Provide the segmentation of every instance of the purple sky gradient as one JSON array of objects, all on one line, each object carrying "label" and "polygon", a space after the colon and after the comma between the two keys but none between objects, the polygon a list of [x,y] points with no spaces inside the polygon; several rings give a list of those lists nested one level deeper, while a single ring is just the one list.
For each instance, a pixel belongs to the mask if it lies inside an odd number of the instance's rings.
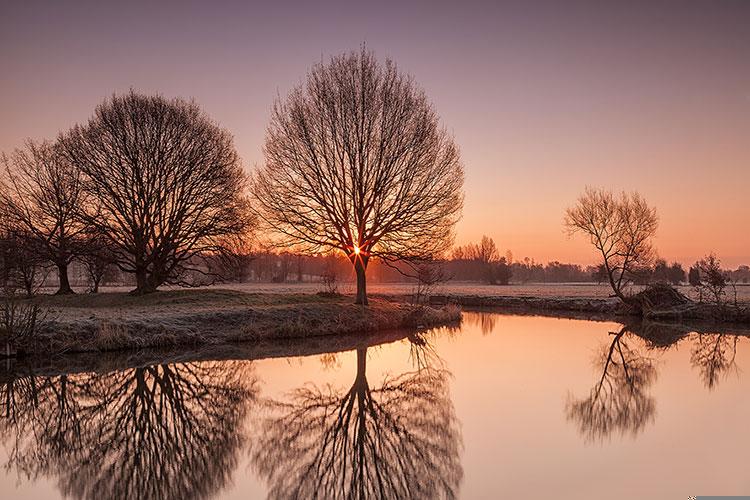
[{"label": "purple sky gradient", "polygon": [[390,57],[423,86],[461,148],[466,168],[466,208],[458,229],[459,244],[488,234],[517,257],[590,263],[595,257],[585,241],[566,238],[561,223],[564,210],[587,185],[640,191],[658,209],[661,221],[657,245],[663,257],[689,263],[708,251],[716,251],[726,265],[750,264],[750,17],[750,2],[717,0],[702,2],[519,2],[515,3],[423,2],[172,2],[3,2],[0,13],[0,150],[8,152],[27,138],[51,138],[74,123],[86,120],[104,97],[130,89],[193,98],[219,123],[231,131],[248,170],[261,162],[264,131],[272,100],[300,82],[312,63],[366,44],[382,58]]}]

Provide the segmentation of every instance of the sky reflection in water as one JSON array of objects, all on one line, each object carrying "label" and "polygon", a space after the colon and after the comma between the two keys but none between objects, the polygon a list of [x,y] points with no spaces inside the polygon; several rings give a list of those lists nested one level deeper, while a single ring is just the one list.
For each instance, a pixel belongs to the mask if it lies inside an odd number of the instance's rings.
[{"label": "sky reflection in water", "polygon": [[459,329],[443,329],[399,339],[400,335],[387,335],[368,340],[322,341],[258,350],[258,356],[294,355],[253,360],[205,360],[205,353],[142,357],[137,354],[68,359],[33,366],[19,363],[0,372],[0,454],[6,473],[0,477],[0,492],[7,498],[254,498],[483,498],[511,495],[523,498],[681,498],[691,494],[739,495],[750,491],[747,469],[748,380],[742,369],[750,355],[748,338],[733,333],[696,333],[676,327],[467,312]]}]

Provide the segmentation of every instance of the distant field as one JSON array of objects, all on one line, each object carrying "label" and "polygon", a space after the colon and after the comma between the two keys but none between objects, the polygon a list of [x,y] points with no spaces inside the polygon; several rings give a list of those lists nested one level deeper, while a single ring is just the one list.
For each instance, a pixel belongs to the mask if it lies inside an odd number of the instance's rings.
[{"label": "distant field", "polygon": [[[593,298],[610,296],[611,290],[608,286],[589,283],[558,284],[554,283],[544,284],[515,284],[504,286],[496,286],[473,283],[458,282],[441,285],[434,290],[432,294],[452,294],[502,296],[566,297],[589,297]],[[323,290],[322,284],[309,282],[299,283],[294,282],[286,283],[259,283],[254,282],[239,284],[224,284],[213,287],[218,288],[240,290],[252,293],[314,293]],[[368,283],[368,292],[376,294],[408,294],[414,291],[414,283]],[[736,287],[738,300],[750,304],[750,285],[741,285]],[[356,284],[347,282],[339,284],[339,292],[344,293],[354,293]],[[682,293],[695,298],[692,287],[684,286],[678,288]],[[102,291],[122,291],[123,288],[108,288]],[[728,292],[730,300],[732,295],[731,288]]]}]

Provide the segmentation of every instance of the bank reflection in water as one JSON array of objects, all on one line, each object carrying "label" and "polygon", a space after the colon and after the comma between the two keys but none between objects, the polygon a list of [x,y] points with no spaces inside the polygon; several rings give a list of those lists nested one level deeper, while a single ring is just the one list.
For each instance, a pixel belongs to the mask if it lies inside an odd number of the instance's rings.
[{"label": "bank reflection in water", "polygon": [[64,496],[86,499],[125,498],[198,498],[211,496],[227,483],[236,466],[240,450],[245,440],[240,429],[249,404],[256,396],[255,379],[250,362],[202,362],[194,363],[154,365],[113,372],[44,376],[13,376],[4,381],[0,389],[2,408],[0,428],[9,456],[8,468],[16,468],[20,476],[33,480],[42,476],[54,480]]},{"label": "bank reflection in water", "polygon": [[450,397],[448,384],[449,372],[440,366],[422,338],[412,339],[412,356],[415,349],[423,351],[414,357],[418,366],[413,371],[385,379],[373,387],[367,377],[367,347],[361,347],[356,350],[357,366],[351,386],[340,390],[308,384],[293,391],[282,400],[266,400],[256,439],[251,444],[251,459],[258,473],[269,485],[269,498],[456,498],[463,473],[460,455],[462,444],[459,426]]}]

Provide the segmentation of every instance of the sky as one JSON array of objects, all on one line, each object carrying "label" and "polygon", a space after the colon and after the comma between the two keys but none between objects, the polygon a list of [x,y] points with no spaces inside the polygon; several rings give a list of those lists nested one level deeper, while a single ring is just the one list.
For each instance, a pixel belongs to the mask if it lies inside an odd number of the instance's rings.
[{"label": "sky", "polygon": [[365,44],[382,59],[389,57],[422,86],[461,150],[466,175],[464,216],[457,226],[457,244],[492,236],[503,251],[510,249],[515,257],[588,264],[597,261],[594,251],[583,237],[568,237],[561,224],[565,212],[587,185],[615,190],[637,190],[658,210],[660,225],[655,243],[661,257],[689,264],[708,252],[715,252],[727,268],[750,263],[750,205],[746,196],[750,185],[750,3],[744,0],[615,2],[323,2],[87,2],[3,1],[0,5],[0,151],[10,152],[27,138],[45,139],[89,118],[95,106],[110,95],[130,90],[195,99],[212,118],[234,134],[236,146],[248,171],[263,162],[262,145],[272,102],[300,83],[312,64]]}]

